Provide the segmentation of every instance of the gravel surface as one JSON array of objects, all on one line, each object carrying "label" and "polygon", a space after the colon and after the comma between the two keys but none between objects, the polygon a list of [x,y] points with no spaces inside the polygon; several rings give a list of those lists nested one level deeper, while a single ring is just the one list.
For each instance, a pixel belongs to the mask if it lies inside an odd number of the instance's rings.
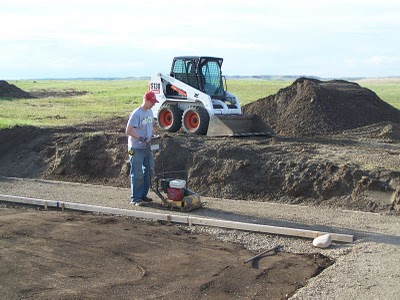
[{"label": "gravel surface", "polygon": [[[375,213],[359,212],[328,208],[246,201],[208,198],[202,198],[207,202],[206,207],[189,213],[194,216],[198,216],[244,222],[348,234],[354,235],[355,243],[334,243],[327,249],[317,249],[313,247],[311,239],[305,239],[255,233],[200,226],[192,226],[190,230],[209,234],[220,240],[240,243],[250,250],[259,251],[278,245],[282,245],[284,251],[299,253],[320,252],[336,260],[335,264],[310,280],[307,286],[299,290],[291,299],[397,299],[400,292],[399,280],[400,276],[400,256],[398,252],[400,244],[400,226],[399,217]],[[2,194],[88,204],[128,209],[153,210],[145,207],[132,207],[129,203],[130,190],[126,188],[39,180],[0,177],[0,193]],[[157,198],[153,193],[152,197]]]}]

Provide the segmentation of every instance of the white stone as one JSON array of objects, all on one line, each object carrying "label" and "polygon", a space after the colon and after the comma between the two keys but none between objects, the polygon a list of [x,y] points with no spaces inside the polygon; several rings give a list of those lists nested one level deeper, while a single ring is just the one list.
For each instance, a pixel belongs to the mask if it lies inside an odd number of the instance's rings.
[{"label": "white stone", "polygon": [[326,248],[330,246],[332,241],[331,235],[329,234],[325,234],[320,236],[319,236],[314,239],[313,242],[313,246],[320,248]]}]

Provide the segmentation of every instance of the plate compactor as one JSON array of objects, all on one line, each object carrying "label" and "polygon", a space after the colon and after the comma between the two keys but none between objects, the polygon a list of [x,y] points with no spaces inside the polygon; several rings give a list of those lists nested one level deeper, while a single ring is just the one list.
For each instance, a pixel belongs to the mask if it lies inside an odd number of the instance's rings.
[{"label": "plate compactor", "polygon": [[177,171],[175,172],[170,172],[162,173],[158,174],[155,178],[156,184],[156,188],[153,190],[161,200],[161,204],[162,208],[174,210],[178,210],[187,212],[204,206],[206,202],[202,202],[200,195],[188,189],[187,184],[187,179],[185,174],[185,179],[178,179],[169,176],[180,173],[184,173],[184,171]]},{"label": "plate compactor", "polygon": [[[161,204],[160,208],[187,212],[203,207],[206,203],[201,201],[200,195],[190,190],[187,186],[187,175],[186,171],[173,171],[169,172],[163,172],[156,175],[154,179],[156,185],[154,189],[152,182],[154,180],[150,177],[150,189],[155,192],[157,196],[161,199]],[[147,148],[147,151],[157,151],[161,148],[159,144],[153,144]],[[161,158],[163,162],[163,156],[161,151]]]}]

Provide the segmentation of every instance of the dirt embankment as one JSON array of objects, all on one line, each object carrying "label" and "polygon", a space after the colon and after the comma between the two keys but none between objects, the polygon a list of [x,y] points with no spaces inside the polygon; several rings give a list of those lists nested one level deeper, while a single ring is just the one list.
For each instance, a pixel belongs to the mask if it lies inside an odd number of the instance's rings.
[{"label": "dirt embankment", "polygon": [[[354,83],[338,80],[325,82],[312,79],[300,78],[290,86],[281,90],[276,94],[247,105],[242,109],[247,113],[256,113],[276,131],[275,137],[214,138],[177,133],[173,134],[161,133],[161,151],[156,153],[156,172],[187,170],[190,188],[207,197],[241,199],[338,206],[358,210],[395,212],[400,210],[399,188],[400,176],[400,112],[383,101],[374,93]],[[1,176],[36,177],[106,184],[128,187],[129,166],[127,162],[125,126],[128,117],[69,128],[59,128],[43,129],[31,127],[18,127],[0,131],[0,150]]]}]

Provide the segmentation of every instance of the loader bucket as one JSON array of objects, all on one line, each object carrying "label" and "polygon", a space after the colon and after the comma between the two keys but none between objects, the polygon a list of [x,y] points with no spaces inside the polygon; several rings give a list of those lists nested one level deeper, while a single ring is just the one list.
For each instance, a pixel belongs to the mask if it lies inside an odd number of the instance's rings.
[{"label": "loader bucket", "polygon": [[209,126],[208,127],[207,136],[215,137],[220,136],[251,136],[260,135],[271,136],[273,135],[273,131],[260,117],[255,114],[246,114],[244,115],[214,115],[210,116]]}]

